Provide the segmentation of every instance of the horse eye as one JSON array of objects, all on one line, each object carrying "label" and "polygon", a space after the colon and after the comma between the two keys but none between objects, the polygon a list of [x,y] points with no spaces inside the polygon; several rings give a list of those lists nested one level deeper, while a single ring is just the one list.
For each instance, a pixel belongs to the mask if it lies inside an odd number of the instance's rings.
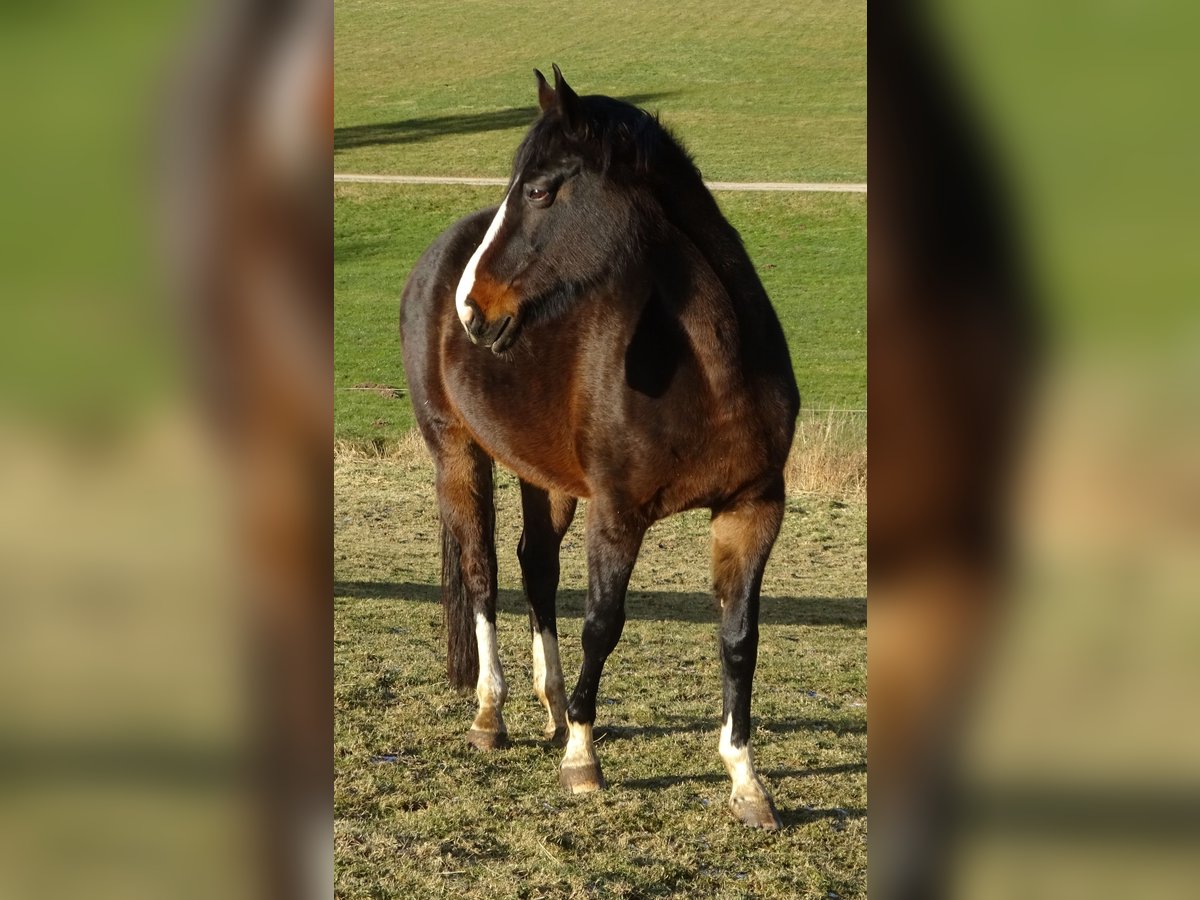
[{"label": "horse eye", "polygon": [[545,204],[550,199],[550,192],[540,187],[533,186],[529,186],[526,191],[527,199],[533,203],[538,204]]}]

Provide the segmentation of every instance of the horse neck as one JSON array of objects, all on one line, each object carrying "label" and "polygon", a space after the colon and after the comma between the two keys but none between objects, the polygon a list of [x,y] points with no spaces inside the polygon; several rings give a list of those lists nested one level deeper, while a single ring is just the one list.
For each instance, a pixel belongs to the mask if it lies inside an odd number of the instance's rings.
[{"label": "horse neck", "polygon": [[769,302],[738,233],[723,216],[718,205],[701,180],[699,173],[693,170],[675,179],[676,183],[659,192],[659,199],[669,221],[692,242],[716,275],[733,305],[734,313],[740,320],[748,316],[756,319],[758,311]]},{"label": "horse neck", "polygon": [[670,226],[663,229],[669,250],[659,257],[659,283],[677,285],[676,308],[687,321],[694,344],[708,349],[704,354],[709,383],[718,395],[733,396],[745,389],[747,376],[791,377],[791,363],[778,318],[736,229],[726,220],[695,169],[689,165],[686,169],[676,168],[673,180],[656,191],[656,198]]},{"label": "horse neck", "polygon": [[701,376],[721,409],[744,391],[743,366],[746,329],[725,283],[700,247],[681,229],[671,224],[662,223],[655,227],[653,236],[645,243],[641,263],[629,270],[631,280],[623,294],[633,302],[631,323],[639,320],[647,303],[661,304],[664,312],[676,321],[686,335]]}]

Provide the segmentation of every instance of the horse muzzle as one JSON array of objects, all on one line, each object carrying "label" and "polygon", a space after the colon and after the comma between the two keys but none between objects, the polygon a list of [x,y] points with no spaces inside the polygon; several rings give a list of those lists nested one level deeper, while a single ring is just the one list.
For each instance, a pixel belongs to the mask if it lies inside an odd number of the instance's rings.
[{"label": "horse muzzle", "polygon": [[466,311],[460,319],[471,341],[478,346],[490,348],[496,354],[502,353],[510,347],[516,339],[519,328],[517,317],[512,314],[506,314],[489,321],[472,298],[468,297],[465,303]]}]

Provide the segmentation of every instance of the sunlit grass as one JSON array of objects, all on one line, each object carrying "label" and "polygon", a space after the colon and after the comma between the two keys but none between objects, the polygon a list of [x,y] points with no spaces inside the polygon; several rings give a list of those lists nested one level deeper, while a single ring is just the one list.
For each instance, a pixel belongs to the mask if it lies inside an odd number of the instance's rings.
[{"label": "sunlit grass", "polygon": [[621,0],[599,4],[548,2],[524,5],[472,0],[428,0],[417,5],[368,0],[337,0],[335,23],[335,169],[344,172],[482,175],[506,175],[516,143],[536,114],[534,66],[548,73],[556,61],[579,93],[635,98],[686,137],[707,178],[727,180],[864,181],[866,177],[866,4],[839,0],[803,0],[746,5],[712,0],[667,5]]}]

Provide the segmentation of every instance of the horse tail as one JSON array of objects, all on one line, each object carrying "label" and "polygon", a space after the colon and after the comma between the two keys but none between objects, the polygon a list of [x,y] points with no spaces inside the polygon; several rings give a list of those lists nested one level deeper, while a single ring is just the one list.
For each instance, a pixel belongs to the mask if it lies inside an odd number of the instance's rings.
[{"label": "horse tail", "polygon": [[473,605],[467,593],[462,571],[461,546],[443,520],[441,527],[442,549],[442,608],[447,640],[447,673],[449,682],[452,687],[462,690],[474,688],[478,678],[479,665],[478,650],[474,629]]}]

